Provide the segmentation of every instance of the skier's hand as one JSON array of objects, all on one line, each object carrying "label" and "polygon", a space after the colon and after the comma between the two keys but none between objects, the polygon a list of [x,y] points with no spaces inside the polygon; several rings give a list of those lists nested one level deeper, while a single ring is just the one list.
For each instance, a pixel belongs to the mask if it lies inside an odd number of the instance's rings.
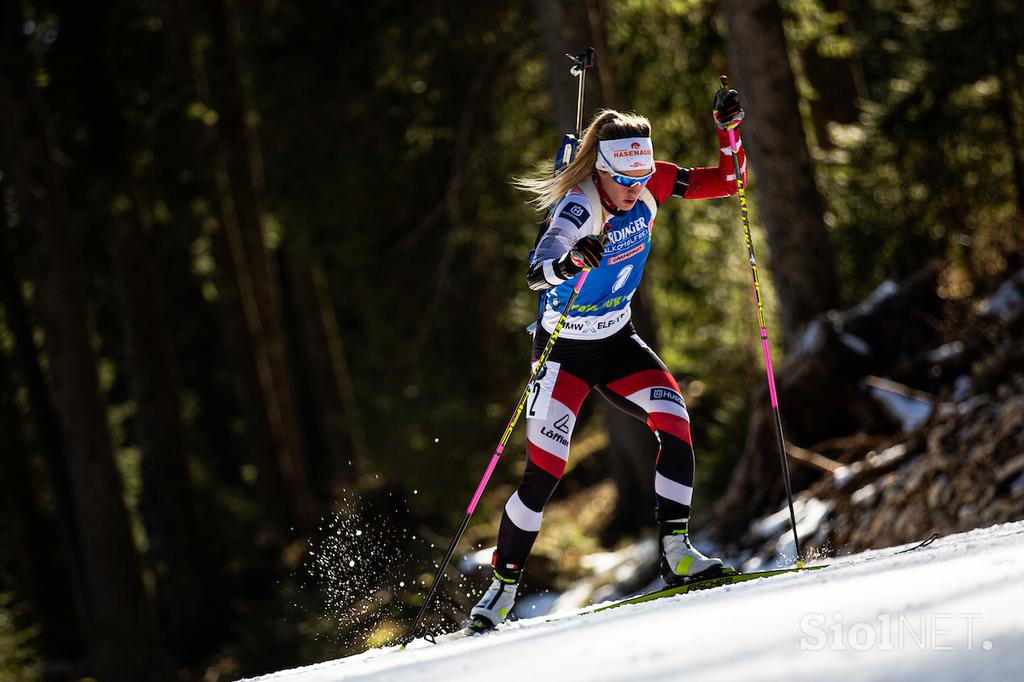
[{"label": "skier's hand", "polygon": [[588,235],[580,239],[570,251],[567,255],[578,266],[582,269],[583,267],[594,268],[598,267],[603,257],[604,247],[600,239],[596,236],[592,235]]},{"label": "skier's hand", "polygon": [[595,268],[599,266],[604,254],[604,247],[600,238],[593,235],[588,235],[578,240],[571,250],[559,259],[558,268],[568,276],[572,276],[587,268]]},{"label": "skier's hand", "polygon": [[716,125],[719,129],[728,130],[739,125],[744,116],[744,112],[740,105],[739,94],[735,89],[726,90],[720,89],[716,91],[713,107],[713,114]]}]

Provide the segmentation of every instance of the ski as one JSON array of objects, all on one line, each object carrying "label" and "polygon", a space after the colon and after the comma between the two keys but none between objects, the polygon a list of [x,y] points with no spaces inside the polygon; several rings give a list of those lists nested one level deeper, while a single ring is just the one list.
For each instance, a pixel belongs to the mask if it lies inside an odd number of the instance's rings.
[{"label": "ski", "polygon": [[[728,568],[723,574],[703,579],[699,579],[677,586],[673,586],[636,596],[599,605],[584,612],[591,613],[676,595],[734,584],[751,580],[785,574],[816,570],[826,568],[828,564],[796,567],[741,573]],[[939,537],[937,533],[915,545],[894,552],[894,554],[902,554],[912,552],[929,546]],[[888,558],[889,555],[868,558],[862,561],[870,561],[875,559]]]},{"label": "ski", "polygon": [[672,586],[659,590],[597,606],[586,613],[594,613],[628,605],[641,603],[667,597],[734,584],[757,579],[792,573],[816,570],[827,567],[827,563],[822,565],[798,567],[741,573],[733,571],[728,571],[712,577],[694,580],[677,586]]},{"label": "ski", "polygon": [[[556,615],[548,618],[543,618],[542,622],[549,622],[608,610],[622,606],[641,603],[667,597],[734,584],[757,579],[792,573],[817,570],[827,567],[827,564],[813,566],[797,567],[745,573],[736,572],[732,569],[727,569],[721,574],[711,577],[691,581],[681,585],[673,586],[639,595],[593,606],[577,613]],[[491,632],[504,630],[503,624],[495,627],[482,627],[482,621],[473,620],[458,630],[445,634],[433,636],[429,641],[438,644],[455,640],[479,636]]]}]

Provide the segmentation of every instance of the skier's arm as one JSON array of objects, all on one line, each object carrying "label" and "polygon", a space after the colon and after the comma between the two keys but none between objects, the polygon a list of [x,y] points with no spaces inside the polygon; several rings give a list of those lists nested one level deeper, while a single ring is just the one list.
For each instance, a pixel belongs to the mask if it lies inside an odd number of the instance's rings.
[{"label": "skier's arm", "polygon": [[[672,194],[687,199],[701,199],[720,198],[732,195],[738,192],[728,135],[725,131],[716,129],[720,150],[718,167],[680,168]],[[745,151],[742,145],[738,127],[735,131],[739,150],[738,155],[744,184],[746,184],[746,168]]]},{"label": "skier's arm", "polygon": [[549,226],[540,240],[534,254],[534,258],[527,272],[527,284],[533,290],[545,290],[559,285],[575,276],[585,267],[597,267],[603,255],[603,247],[598,239],[592,236],[592,217],[586,200],[583,196],[569,195],[559,203]]},{"label": "skier's arm", "polygon": [[[670,162],[657,161],[655,174],[648,183],[647,187],[659,205],[670,196],[674,196],[689,199],[700,199],[719,198],[729,196],[737,192],[734,169],[727,132],[717,129],[720,152],[718,167],[681,168]],[[743,174],[743,181],[746,182],[746,169],[745,154],[736,128],[737,141],[739,148],[739,159]]]},{"label": "skier's arm", "polygon": [[718,167],[681,168],[668,162],[656,162],[656,172],[647,185],[659,206],[669,195],[689,199],[723,198],[738,192],[727,129],[732,128],[736,134],[739,162],[744,183],[746,183],[746,169],[745,152],[740,141],[738,125],[744,114],[739,102],[739,95],[734,89],[729,91],[716,93],[714,108],[714,117],[720,152]]}]

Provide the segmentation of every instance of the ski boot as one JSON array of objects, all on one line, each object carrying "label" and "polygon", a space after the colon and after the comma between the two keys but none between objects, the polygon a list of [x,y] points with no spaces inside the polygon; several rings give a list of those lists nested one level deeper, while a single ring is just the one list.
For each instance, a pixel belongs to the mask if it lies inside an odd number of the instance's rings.
[{"label": "ski boot", "polygon": [[514,606],[522,570],[521,565],[499,562],[496,551],[492,562],[493,568],[491,585],[477,604],[471,610],[470,619],[465,628],[467,634],[478,634],[493,629],[506,619]]},{"label": "ski boot", "polygon": [[661,535],[661,558],[662,576],[668,586],[676,586],[697,580],[709,578],[733,572],[730,568],[724,567],[722,559],[705,556],[691,544],[686,529],[677,529]]}]

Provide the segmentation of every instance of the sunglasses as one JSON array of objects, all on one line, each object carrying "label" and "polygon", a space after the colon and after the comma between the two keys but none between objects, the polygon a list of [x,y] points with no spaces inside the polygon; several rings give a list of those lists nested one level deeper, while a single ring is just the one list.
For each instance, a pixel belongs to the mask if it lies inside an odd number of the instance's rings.
[{"label": "sunglasses", "polygon": [[[645,183],[654,175],[654,169],[646,175],[640,177],[636,177],[620,174],[612,170],[607,171],[614,182],[622,186],[627,187]],[[601,157],[611,169],[612,165],[608,160],[606,156],[599,149],[598,152]]]}]

